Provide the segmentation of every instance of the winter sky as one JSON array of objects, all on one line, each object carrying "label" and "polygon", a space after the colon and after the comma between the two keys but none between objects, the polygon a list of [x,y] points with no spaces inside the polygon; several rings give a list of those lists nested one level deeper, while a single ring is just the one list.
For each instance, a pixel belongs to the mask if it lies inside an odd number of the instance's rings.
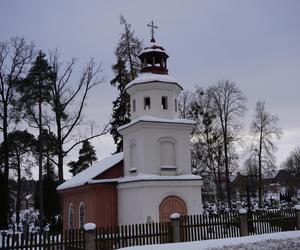
[{"label": "winter sky", "polygon": [[[164,46],[170,56],[168,63],[169,74],[180,82],[185,89],[193,90],[196,84],[205,87],[221,79],[230,79],[236,82],[248,99],[248,109],[244,121],[244,134],[249,130],[249,124],[252,119],[256,101],[261,100],[266,101],[267,108],[270,112],[279,116],[284,135],[278,143],[277,162],[278,167],[285,160],[291,150],[300,145],[300,0],[216,0],[198,1],[154,0],[150,1],[134,0],[104,1],[80,0],[54,0],[50,1],[28,0],[24,1],[10,0],[0,0],[0,42],[15,36],[23,36],[29,41],[34,41],[36,47],[45,51],[57,48],[65,61],[73,57],[79,58],[76,75],[79,75],[80,68],[92,57],[98,62],[102,62],[105,81],[90,94],[85,114],[86,120],[94,120],[101,126],[109,120],[113,101],[117,93],[109,83],[113,76],[110,66],[115,62],[114,53],[121,30],[119,15],[123,15],[135,30],[135,34],[147,44],[150,38],[149,31],[146,25],[152,20],[160,27],[156,32],[156,41]],[[99,160],[114,151],[114,144],[109,135],[93,141]],[[73,85],[77,84],[75,76]]]}]

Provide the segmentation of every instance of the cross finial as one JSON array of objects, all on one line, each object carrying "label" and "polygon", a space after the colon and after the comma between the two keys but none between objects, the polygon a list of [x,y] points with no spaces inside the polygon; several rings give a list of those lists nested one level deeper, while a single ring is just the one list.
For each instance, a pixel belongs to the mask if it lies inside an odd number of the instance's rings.
[{"label": "cross finial", "polygon": [[151,21],[151,23],[146,25],[149,27],[151,27],[151,42],[155,42],[154,35],[154,28],[157,29],[158,27],[159,26],[155,26],[153,21]]}]

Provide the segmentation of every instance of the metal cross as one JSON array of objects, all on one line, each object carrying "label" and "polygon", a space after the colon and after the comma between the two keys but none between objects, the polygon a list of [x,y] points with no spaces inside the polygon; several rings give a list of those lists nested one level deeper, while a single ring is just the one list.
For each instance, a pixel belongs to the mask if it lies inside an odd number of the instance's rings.
[{"label": "metal cross", "polygon": [[150,22],[152,23],[146,25],[149,27],[151,27],[151,40],[155,41],[154,36],[154,28],[156,28],[157,30],[158,26],[155,26],[153,21]]}]

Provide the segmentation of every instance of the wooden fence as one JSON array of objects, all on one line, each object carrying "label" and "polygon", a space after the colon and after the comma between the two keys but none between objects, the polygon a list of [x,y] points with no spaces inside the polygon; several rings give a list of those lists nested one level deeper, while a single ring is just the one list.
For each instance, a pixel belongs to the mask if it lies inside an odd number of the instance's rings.
[{"label": "wooden fence", "polygon": [[240,237],[240,228],[239,213],[235,212],[236,213],[231,213],[211,215],[199,215],[185,216],[181,217],[180,230],[181,233],[180,238],[182,242],[189,241],[194,241],[210,239],[216,239],[232,237]]},{"label": "wooden fence", "polygon": [[272,233],[286,231],[297,230],[296,215],[296,209],[289,209],[287,210],[282,210],[260,211],[252,212],[248,214],[248,229],[249,235]]},{"label": "wooden fence", "polygon": [[159,244],[168,243],[172,242],[172,237],[171,222],[162,222],[158,223],[150,223],[144,224],[114,227],[97,228],[95,233],[96,237],[96,250],[108,250],[115,249],[123,247],[132,246],[154,244]]},{"label": "wooden fence", "polygon": [[86,231],[82,230],[72,230],[66,231],[62,234],[52,235],[46,233],[42,234],[2,234],[0,241],[0,250],[5,249],[29,249],[66,250],[92,249],[93,250],[110,250],[130,246],[159,244],[175,242],[181,242],[224,238],[278,232],[290,230],[300,230],[300,210],[291,209],[282,211],[259,211],[248,213],[240,213],[236,212],[232,213],[212,215],[195,215],[183,216],[171,219],[171,222],[149,223],[145,224],[98,228]]},{"label": "wooden fence", "polygon": [[0,249],[10,250],[11,249],[22,249],[39,250],[43,249],[52,250],[64,250],[62,249],[76,250],[85,249],[85,243],[84,230],[75,229],[73,230],[68,230],[63,234],[50,234],[46,232],[44,233],[28,233],[26,234],[22,233],[12,234],[8,234],[2,233],[0,243]]}]

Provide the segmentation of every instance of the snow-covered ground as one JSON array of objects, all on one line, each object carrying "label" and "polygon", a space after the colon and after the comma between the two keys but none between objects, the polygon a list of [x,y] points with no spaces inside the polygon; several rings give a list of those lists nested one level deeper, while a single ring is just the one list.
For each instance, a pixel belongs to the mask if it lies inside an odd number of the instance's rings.
[{"label": "snow-covered ground", "polygon": [[218,250],[222,249],[231,250],[272,250],[276,249],[285,250],[293,250],[300,249],[300,231],[287,231],[289,232],[284,232],[243,237],[212,240],[206,240],[193,242],[181,243],[176,243],[166,244],[141,246],[122,248],[122,250],[180,250],[184,249],[189,250]]}]

